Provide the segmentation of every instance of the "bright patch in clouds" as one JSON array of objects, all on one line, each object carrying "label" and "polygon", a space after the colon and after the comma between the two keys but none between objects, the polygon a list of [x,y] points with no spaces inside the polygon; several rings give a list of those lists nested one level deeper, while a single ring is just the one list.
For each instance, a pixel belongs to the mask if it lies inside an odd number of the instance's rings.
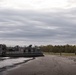
[{"label": "bright patch in clouds", "polygon": [[69,2],[68,7],[74,8],[72,7],[76,7],[76,0],[68,0],[68,4]]},{"label": "bright patch in clouds", "polygon": [[22,9],[29,9],[33,10],[36,9],[34,10],[43,9],[58,8],[63,8],[67,7],[68,3],[67,0],[2,0],[4,1],[0,3],[0,6],[5,8],[9,8]]}]

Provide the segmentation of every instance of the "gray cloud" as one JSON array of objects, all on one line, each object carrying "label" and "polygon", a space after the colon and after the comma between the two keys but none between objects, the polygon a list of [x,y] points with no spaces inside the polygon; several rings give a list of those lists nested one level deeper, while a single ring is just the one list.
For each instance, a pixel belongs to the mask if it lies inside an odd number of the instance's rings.
[{"label": "gray cloud", "polygon": [[76,17],[76,11],[74,7],[74,9],[70,9],[57,12],[46,12],[26,11],[25,10],[23,11],[18,10],[2,9],[0,11],[0,40],[15,41],[13,42],[17,41],[17,42],[21,41],[25,42],[26,45],[28,42],[34,44],[68,44],[66,43],[72,44],[76,44],[76,32],[75,34],[76,30],[76,21],[75,23]]}]

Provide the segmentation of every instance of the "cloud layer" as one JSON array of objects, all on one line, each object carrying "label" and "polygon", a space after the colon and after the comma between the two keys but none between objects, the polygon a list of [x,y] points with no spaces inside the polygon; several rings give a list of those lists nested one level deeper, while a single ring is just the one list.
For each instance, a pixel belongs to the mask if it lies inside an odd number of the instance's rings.
[{"label": "cloud layer", "polygon": [[17,45],[15,44],[24,45],[32,44],[35,45],[33,44],[39,45],[52,44],[56,45],[54,44],[76,44],[76,7],[72,7],[74,8],[62,9],[57,9],[53,11],[45,11],[26,10],[16,9],[12,9],[0,8],[0,42],[3,43],[10,45]]},{"label": "cloud layer", "polygon": [[2,3],[0,5],[1,7],[8,8],[22,9],[30,9],[33,10],[31,9],[36,10],[44,9],[57,8],[65,8],[68,4],[67,0],[2,0]]}]

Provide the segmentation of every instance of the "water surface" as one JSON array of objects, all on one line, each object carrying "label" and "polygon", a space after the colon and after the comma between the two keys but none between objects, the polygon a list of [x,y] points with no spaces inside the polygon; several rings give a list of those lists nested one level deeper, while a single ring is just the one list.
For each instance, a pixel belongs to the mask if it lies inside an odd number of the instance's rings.
[{"label": "water surface", "polygon": [[16,58],[4,57],[0,57],[0,75],[3,75],[3,71],[4,71],[13,67],[17,67],[16,66],[26,62],[30,60],[32,60],[32,58],[26,58],[22,57]]}]

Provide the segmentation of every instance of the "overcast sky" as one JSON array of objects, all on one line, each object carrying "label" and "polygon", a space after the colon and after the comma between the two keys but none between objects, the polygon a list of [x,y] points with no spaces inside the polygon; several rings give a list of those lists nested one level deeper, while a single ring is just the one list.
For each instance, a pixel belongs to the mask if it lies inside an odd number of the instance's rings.
[{"label": "overcast sky", "polygon": [[50,44],[55,45],[72,44],[76,44],[76,0],[0,0],[0,43],[3,43],[11,46],[12,45],[27,45],[31,44],[36,45],[46,45]]}]

